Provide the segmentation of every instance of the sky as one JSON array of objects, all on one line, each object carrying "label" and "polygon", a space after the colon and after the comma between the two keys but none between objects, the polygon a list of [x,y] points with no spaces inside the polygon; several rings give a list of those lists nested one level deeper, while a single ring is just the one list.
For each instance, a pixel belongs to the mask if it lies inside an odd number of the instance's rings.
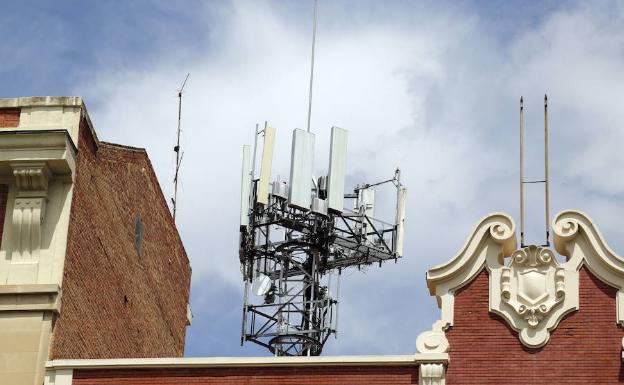
[{"label": "sky", "polygon": [[[579,2],[319,1],[314,90],[311,125],[316,137],[315,174],[326,173],[330,126],[349,129],[348,185],[390,178],[399,166],[408,192],[405,256],[398,263],[347,272],[342,280],[339,339],[328,341],[324,354],[413,354],[418,333],[429,329],[440,314],[424,283],[426,269],[454,257],[480,218],[496,210],[511,214],[518,224],[518,108],[521,95],[526,107],[526,179],[543,179],[543,96],[548,93],[550,124],[551,215],[568,208],[583,210],[595,221],[611,248],[624,256],[624,93],[624,3],[615,1]],[[177,90],[187,73],[191,73],[183,97],[182,141],[183,157],[177,224],[193,269],[191,298],[194,320],[187,332],[186,356],[244,356],[269,354],[251,344],[239,345],[243,285],[238,263],[238,234],[241,145],[252,144],[254,125],[268,120],[278,131],[273,175],[288,175],[291,130],[306,126],[313,3],[309,1],[52,1],[28,1],[4,3],[0,19],[2,61],[0,65],[0,97],[47,95],[82,95],[100,140],[146,148],[167,198],[172,195],[177,114]],[[527,186],[527,243],[543,243],[543,186]]]}]

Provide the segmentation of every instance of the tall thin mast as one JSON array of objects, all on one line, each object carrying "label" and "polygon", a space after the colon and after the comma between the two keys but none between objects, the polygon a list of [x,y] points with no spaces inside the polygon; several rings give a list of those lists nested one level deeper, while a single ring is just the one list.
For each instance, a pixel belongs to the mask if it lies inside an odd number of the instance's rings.
[{"label": "tall thin mast", "polygon": [[310,132],[311,111],[312,107],[313,78],[314,70],[315,46],[317,23],[318,0],[314,0],[314,7],[313,30],[311,55],[310,79],[309,90],[308,116],[307,117],[307,132]]},{"label": "tall thin mast", "polygon": [[546,224],[545,222],[546,236],[546,245],[549,246],[550,245],[549,240],[550,231],[549,230],[549,189],[549,161],[548,122],[548,102],[547,95],[545,95],[544,100],[544,142],[545,164],[545,216]]},{"label": "tall thin mast", "polygon": [[172,202],[173,206],[172,211],[173,221],[175,222],[176,217],[177,205],[178,178],[179,174],[180,167],[183,155],[183,153],[180,153],[180,138],[181,128],[182,94],[190,73],[187,74],[178,92],[178,115],[177,136],[177,140],[175,148],[174,146],[174,151],[176,154],[175,172],[174,181],[174,197],[172,198]]},{"label": "tall thin mast", "polygon": [[521,229],[521,247],[524,247],[525,233],[524,203],[524,116],[523,99],[521,96],[520,103],[520,181],[519,185],[520,189],[520,207]]}]

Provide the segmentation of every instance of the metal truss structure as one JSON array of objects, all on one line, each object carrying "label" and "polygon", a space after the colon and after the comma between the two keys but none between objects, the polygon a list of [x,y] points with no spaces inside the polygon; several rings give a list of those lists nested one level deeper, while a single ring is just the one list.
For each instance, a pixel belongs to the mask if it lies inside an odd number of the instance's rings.
[{"label": "metal truss structure", "polygon": [[[258,179],[252,182],[248,225],[241,226],[240,247],[239,253],[244,283],[243,317],[241,336],[241,346],[246,340],[261,345],[277,356],[319,355],[329,337],[337,332],[338,322],[340,280],[342,269],[379,263],[401,257],[405,190],[400,181],[400,172],[397,168],[393,178],[379,183],[356,186],[352,194],[344,194],[345,199],[354,201],[353,210],[332,211],[322,207],[301,208],[289,204],[287,193],[288,186],[282,182],[274,182],[266,205],[257,201]],[[389,223],[373,218],[374,190],[377,185],[393,183],[397,190],[396,223]],[[311,192],[314,203],[327,198],[326,180],[323,176],[315,183]]]}]

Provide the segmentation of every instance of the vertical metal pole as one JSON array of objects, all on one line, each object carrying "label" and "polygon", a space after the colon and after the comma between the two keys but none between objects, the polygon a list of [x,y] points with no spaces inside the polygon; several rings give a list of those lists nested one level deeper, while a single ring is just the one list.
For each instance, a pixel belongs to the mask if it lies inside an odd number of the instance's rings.
[{"label": "vertical metal pole", "polygon": [[242,324],[241,339],[240,344],[242,347],[245,339],[246,332],[247,314],[248,301],[249,279],[245,278],[243,305]]},{"label": "vertical metal pole", "polygon": [[339,307],[340,301],[340,296],[339,298],[340,292],[341,272],[339,268],[338,272],[336,288],[336,306],[335,329],[334,335],[336,340],[338,336]]},{"label": "vertical metal pole", "polygon": [[524,204],[524,114],[523,99],[521,96],[520,103],[520,187],[520,206],[521,228],[521,247],[524,247],[525,233]]},{"label": "vertical metal pole", "polygon": [[548,135],[549,137],[548,128],[548,104],[547,95],[545,95],[544,100],[544,143],[545,165],[545,216],[546,224],[545,222],[546,236],[546,246],[550,246],[549,239],[549,198],[549,146]]},{"label": "vertical metal pole", "polygon": [[398,167],[395,172],[396,185],[397,189],[396,199],[395,216],[395,224],[393,233],[392,244],[393,245],[392,249],[393,253],[397,251],[398,241],[399,217],[400,213],[399,212],[399,204],[401,192],[401,185],[400,170]]},{"label": "vertical metal pole", "polygon": [[314,9],[313,30],[311,56],[310,80],[309,89],[308,117],[307,115],[307,132],[310,132],[310,126],[311,114],[312,102],[313,82],[314,66],[315,48],[315,44],[317,25],[317,20],[318,0],[314,0]]},{"label": "vertical metal pole", "polygon": [[175,224],[177,209],[177,199],[178,183],[179,171],[182,159],[180,152],[180,144],[181,122],[181,117],[182,95],[185,85],[190,75],[188,72],[178,92],[178,116],[177,135],[177,139],[176,144],[174,147],[174,151],[176,154],[175,172],[174,183],[174,192],[172,214],[173,221]]},{"label": "vertical metal pole", "polygon": [[397,168],[395,172],[395,176],[397,184],[396,204],[395,213],[395,226],[399,226],[399,216],[400,214],[398,208],[399,210],[399,203],[401,188],[401,172],[399,168]]},{"label": "vertical metal pole", "polygon": [[[315,253],[311,253],[311,278],[312,276],[311,285],[311,289],[309,310],[308,317],[309,317],[308,321],[309,323],[308,330],[313,330],[316,326],[314,322],[315,316],[315,309],[316,311],[315,302],[315,293],[317,277],[316,270],[317,266],[316,265],[316,257]],[[311,349],[312,345],[309,343],[307,351],[307,356],[311,356]],[[312,336],[316,337],[313,333]]]},{"label": "vertical metal pole", "polygon": [[[250,212],[247,214],[250,215],[255,208],[255,200],[254,183],[256,160],[257,153],[258,135],[259,124],[257,122],[255,128],[253,156],[252,159],[252,165],[250,173],[250,182],[251,180],[249,203]],[[250,218],[250,223],[252,223],[252,218]]]},{"label": "vertical metal pole", "polygon": [[180,163],[180,140],[181,116],[182,94],[182,89],[178,93],[178,97],[179,101],[178,106],[178,117],[177,140],[176,145],[174,148],[176,155],[175,173],[174,184],[173,212],[173,222],[175,223],[176,218],[177,206],[177,201],[178,179],[178,174]]}]

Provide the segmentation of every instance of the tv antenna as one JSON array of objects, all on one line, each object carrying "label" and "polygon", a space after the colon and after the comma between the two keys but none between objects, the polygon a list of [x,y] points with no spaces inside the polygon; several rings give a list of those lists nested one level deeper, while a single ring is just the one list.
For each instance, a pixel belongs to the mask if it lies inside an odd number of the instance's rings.
[{"label": "tv antenna", "polygon": [[549,203],[549,143],[548,138],[549,134],[548,127],[548,103],[547,94],[544,97],[544,180],[525,181],[524,176],[524,133],[525,129],[524,118],[524,102],[522,96],[520,99],[520,174],[519,178],[520,198],[521,235],[521,247],[525,247],[525,216],[524,193],[524,184],[534,184],[543,183],[545,188],[545,237],[546,241],[543,246],[550,247],[550,223],[549,214],[550,210]]},{"label": "tv antenna", "polygon": [[189,77],[190,73],[187,74],[181,86],[178,91],[178,113],[177,136],[177,141],[174,147],[174,151],[176,155],[175,169],[174,180],[174,195],[172,199],[172,214],[174,223],[175,223],[177,207],[177,194],[178,188],[179,174],[180,168],[184,153],[180,151],[181,118],[182,110],[182,95],[187,81]]}]

